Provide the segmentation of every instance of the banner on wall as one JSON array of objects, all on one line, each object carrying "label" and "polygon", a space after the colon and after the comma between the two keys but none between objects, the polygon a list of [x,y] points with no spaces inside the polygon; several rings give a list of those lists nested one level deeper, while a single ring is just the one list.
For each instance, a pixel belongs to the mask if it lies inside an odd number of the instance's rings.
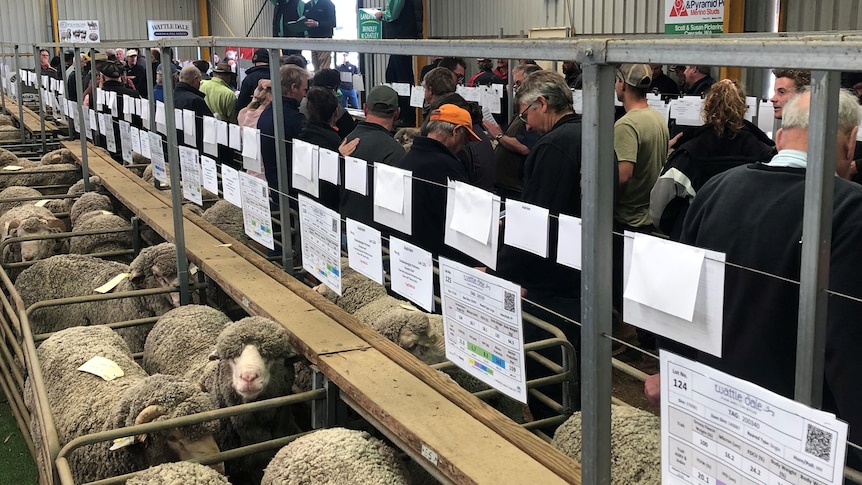
[{"label": "banner on wall", "polygon": [[100,41],[99,20],[58,20],[58,30],[61,43],[62,42],[91,43],[96,43]]},{"label": "banner on wall", "polygon": [[725,0],[665,0],[665,34],[678,35],[688,35],[719,34],[723,33],[723,25],[725,9]]},{"label": "banner on wall", "polygon": [[152,41],[163,39],[188,38],[193,37],[193,29],[192,22],[187,20],[147,20],[148,34],[148,39]]},{"label": "banner on wall", "polygon": [[382,22],[374,16],[378,9],[368,8],[362,8],[358,10],[358,39],[382,39]]}]

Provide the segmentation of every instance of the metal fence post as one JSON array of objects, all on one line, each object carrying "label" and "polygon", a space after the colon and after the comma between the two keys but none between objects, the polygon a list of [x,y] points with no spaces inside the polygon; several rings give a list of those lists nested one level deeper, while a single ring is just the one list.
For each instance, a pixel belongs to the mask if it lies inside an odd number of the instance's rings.
[{"label": "metal fence post", "polygon": [[281,221],[282,265],[284,270],[289,274],[293,274],[293,263],[294,253],[290,219],[288,190],[290,174],[288,170],[288,164],[282,162],[286,160],[288,155],[284,143],[284,109],[282,101],[283,96],[280,79],[280,49],[269,49],[271,89],[273,98],[272,102],[274,122],[275,152],[278,184],[276,196],[279,201]]}]

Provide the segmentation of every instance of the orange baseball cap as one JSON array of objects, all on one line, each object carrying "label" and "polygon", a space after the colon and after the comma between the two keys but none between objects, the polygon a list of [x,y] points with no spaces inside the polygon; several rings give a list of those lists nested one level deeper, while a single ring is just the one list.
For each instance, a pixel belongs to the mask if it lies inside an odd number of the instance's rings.
[{"label": "orange baseball cap", "polygon": [[430,120],[437,120],[449,122],[464,127],[468,132],[472,141],[478,141],[482,140],[472,131],[472,119],[468,111],[453,104],[445,104],[434,110],[430,113]]}]

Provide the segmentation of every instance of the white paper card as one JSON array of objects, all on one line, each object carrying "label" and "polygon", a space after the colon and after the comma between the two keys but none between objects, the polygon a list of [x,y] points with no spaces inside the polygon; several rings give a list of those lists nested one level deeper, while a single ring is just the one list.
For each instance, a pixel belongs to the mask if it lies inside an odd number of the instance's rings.
[{"label": "white paper card", "polygon": [[349,267],[380,284],[384,284],[381,237],[380,231],[354,220],[348,218],[346,222],[348,257]]},{"label": "white paper card", "polygon": [[203,133],[203,148],[204,152],[210,155],[217,156],[218,152],[216,126],[216,122],[215,118],[208,116],[204,116],[202,125]]},{"label": "white paper card", "polygon": [[446,221],[444,243],[479,261],[491,269],[496,269],[499,234],[498,225],[500,210],[500,199],[497,195],[492,197],[491,218],[493,227],[490,231],[490,240],[483,244],[473,238],[455,230],[451,227],[455,209],[454,198],[454,182],[450,181],[447,194]]},{"label": "white paper card", "polygon": [[698,285],[703,267],[705,250],[664,239],[639,233],[635,235],[629,276],[625,287],[624,298],[643,304],[685,320],[692,321]]},{"label": "white paper card", "polygon": [[[120,148],[123,161],[128,164],[132,163],[133,158],[132,153],[134,149],[134,143],[132,139],[131,127],[130,123],[124,120],[119,120],[120,144]],[[138,141],[139,146],[139,138]]]},{"label": "white paper card", "polygon": [[229,147],[235,150],[239,151],[242,149],[241,144],[242,131],[240,126],[235,124],[228,124],[229,136]]},{"label": "white paper card", "polygon": [[149,132],[144,130],[140,130],[140,134],[141,154],[144,158],[152,160],[152,155],[149,136]]},{"label": "white paper card", "polygon": [[[400,169],[376,162],[374,173],[374,193],[373,216],[374,221],[387,226],[404,234],[412,235],[412,191],[413,185],[412,172]],[[385,202],[387,206],[380,204],[381,200]]]},{"label": "white paper card", "polygon": [[397,83],[391,83],[392,90],[395,90],[398,96],[409,97],[411,90],[411,84],[407,83]]},{"label": "white paper card", "polygon": [[242,147],[243,169],[250,170],[256,172],[262,172],[260,140],[260,131],[256,128],[241,126],[242,140]]},{"label": "white paper card", "polygon": [[106,142],[106,146],[107,150],[111,153],[119,153],[117,145],[116,135],[113,128],[113,124],[112,119],[110,114],[104,114],[102,121],[105,131]]},{"label": "white paper card", "polygon": [[[492,217],[493,194],[463,182],[454,181],[454,213],[451,224],[451,228],[483,244],[488,244]],[[496,224],[496,218],[492,221]],[[453,195],[450,191],[449,197]]]},{"label": "white paper card", "polygon": [[848,432],[848,425],[833,414],[811,408],[751,383],[663,350],[660,357],[662,483],[667,484],[824,484],[843,485]]},{"label": "white paper card", "polygon": [[413,86],[410,95],[410,106],[416,108],[422,108],[424,105],[424,93],[425,89],[421,86]]},{"label": "white paper card", "polygon": [[[240,187],[241,203],[245,233],[252,239],[270,249],[274,249],[274,244],[272,222],[268,193],[268,187],[265,181],[243,172],[238,172]],[[223,180],[225,169],[230,168],[222,164]]]},{"label": "white paper card", "polygon": [[201,185],[202,177],[198,151],[194,148],[183,146],[178,146],[181,172],[181,180],[184,199],[185,198],[199,205],[203,206]]},{"label": "white paper card", "polygon": [[149,143],[152,157],[153,173],[154,179],[162,183],[167,183],[167,168],[165,162],[161,136],[155,132],[149,132]]},{"label": "white paper card", "polygon": [[162,134],[167,134],[166,125],[166,116],[164,103],[161,101],[156,101],[155,121],[156,123],[157,131]]},{"label": "white paper card", "polygon": [[239,172],[227,165],[222,164],[221,167],[223,194],[224,199],[238,207],[242,207],[242,198],[240,190],[240,185]]},{"label": "white paper card", "polygon": [[217,143],[223,146],[229,146],[229,139],[228,132],[229,134],[228,122],[221,120],[215,120],[216,127]]},{"label": "white paper card", "polygon": [[312,167],[314,155],[314,147],[316,146],[301,140],[295,139],[293,140],[292,151],[293,174],[300,175],[309,181],[312,177]]},{"label": "white paper card", "polygon": [[676,119],[677,125],[688,126],[700,126],[704,124],[701,111],[703,101],[700,97],[692,96],[687,96],[669,101],[670,109],[670,117]]},{"label": "white paper card", "polygon": [[566,266],[579,270],[582,270],[582,222],[580,218],[563,214],[559,214],[559,226],[557,246],[557,263]]},{"label": "white paper card", "polygon": [[423,249],[394,237],[390,237],[390,259],[391,287],[394,292],[408,299],[429,312],[433,312],[433,263],[431,253]]},{"label": "white paper card", "polygon": [[218,194],[218,174],[216,160],[202,154],[200,158],[201,162],[202,178],[203,187],[210,192],[214,194]]},{"label": "white paper card", "polygon": [[341,280],[341,233],[340,214],[299,193],[299,208],[300,232],[303,268],[339,295],[342,295]]},{"label": "white paper card", "polygon": [[135,153],[142,154],[140,134],[141,134],[140,130],[136,127],[130,126],[129,130],[131,143],[131,150]]},{"label": "white paper card", "polygon": [[[724,296],[725,260],[724,253],[706,250],[702,274],[698,284],[694,313],[691,321],[685,320],[624,297],[623,305],[624,321],[636,326],[716,356],[720,357],[722,348],[722,331]],[[627,287],[632,260],[634,233],[627,231],[625,235],[623,285]]]},{"label": "white paper card", "polygon": [[319,176],[320,180],[324,180],[336,185],[339,185],[339,154],[337,152],[323,148],[319,148]]},{"label": "white paper card", "polygon": [[291,184],[295,189],[300,190],[316,198],[319,197],[318,151],[318,147],[294,138],[293,143],[293,170],[291,174]]},{"label": "white paper card", "polygon": [[182,118],[183,120],[182,124],[185,144],[191,146],[196,146],[196,128],[195,115],[194,111],[186,109],[182,109]]},{"label": "white paper card", "polygon": [[523,403],[527,403],[527,392],[520,287],[513,283],[441,257],[440,262],[440,291],[446,343],[446,357],[460,368],[504,394]]},{"label": "white paper card", "polygon": [[538,255],[544,258],[548,258],[548,236],[549,210],[545,208],[515,200],[510,198],[506,200],[506,226],[504,244],[518,248]]},{"label": "white paper card", "polygon": [[401,169],[389,166],[381,162],[375,162],[374,167],[374,204],[398,214],[403,214],[404,210],[404,203],[405,181],[409,181],[411,176],[411,172]]},{"label": "white paper card", "polygon": [[358,158],[350,157],[345,157],[345,176],[344,185],[346,189],[356,192],[362,195],[367,195],[367,162]]}]

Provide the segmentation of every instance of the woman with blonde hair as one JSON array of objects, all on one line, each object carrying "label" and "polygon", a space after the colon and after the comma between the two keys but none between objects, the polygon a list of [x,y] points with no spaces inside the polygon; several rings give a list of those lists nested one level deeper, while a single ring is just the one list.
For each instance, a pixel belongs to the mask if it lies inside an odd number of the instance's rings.
[{"label": "woman with blonde hair", "polygon": [[257,128],[257,122],[261,114],[264,110],[272,101],[271,80],[267,79],[261,79],[253,94],[251,102],[238,113],[238,125]]},{"label": "woman with blonde hair", "polygon": [[650,214],[655,226],[674,240],[679,239],[683,221],[691,200],[702,186],[713,176],[737,166],[760,161],[769,161],[776,152],[774,143],[755,125],[745,119],[747,106],[744,92],[735,82],[725,79],[715,83],[707,93],[702,109],[704,125],[684,133],[675,145],[676,149],[670,154],[658,180],[651,191]]}]

